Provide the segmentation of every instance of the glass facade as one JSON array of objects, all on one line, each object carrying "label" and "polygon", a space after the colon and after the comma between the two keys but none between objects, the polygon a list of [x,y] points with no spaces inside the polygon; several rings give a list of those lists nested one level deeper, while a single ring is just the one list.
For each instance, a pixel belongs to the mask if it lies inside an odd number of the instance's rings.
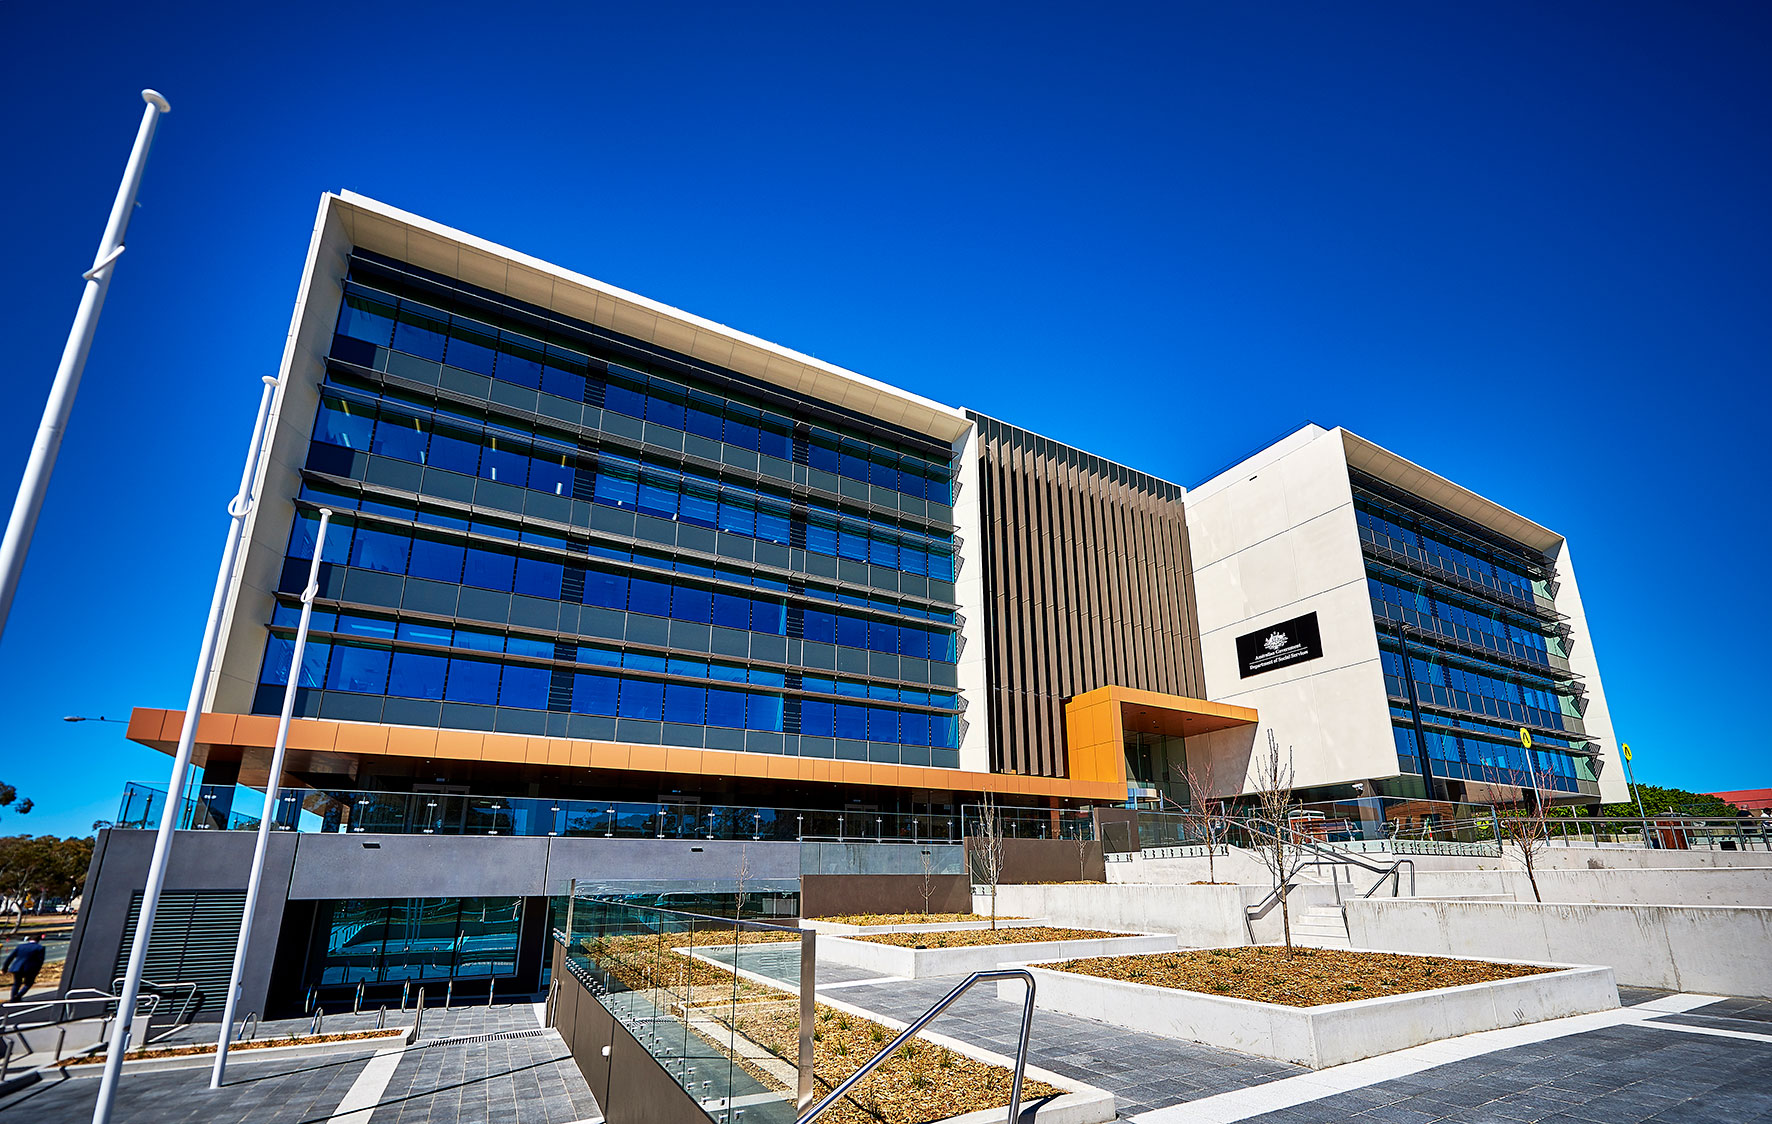
[{"label": "glass facade", "polygon": [[[1355,506],[1393,722],[1399,767],[1405,774],[1421,775],[1424,743],[1430,767],[1438,780],[1548,788],[1559,792],[1598,795],[1591,755],[1596,749],[1583,728],[1584,686],[1569,666],[1570,631],[1555,607],[1555,561],[1355,472],[1353,476]],[[1520,728],[1530,730],[1534,744],[1530,752],[1521,746]]]},{"label": "glass facade", "polygon": [[408,266],[354,254],[297,503],[253,710],[278,711],[321,507],[333,509],[309,647],[299,677],[298,714],[338,719],[952,767],[958,765],[957,627],[950,453],[939,444],[894,431],[837,426],[834,412],[634,344],[422,276]]},{"label": "glass facade", "polygon": [[322,902],[317,925],[318,947],[307,971],[307,984],[322,986],[437,981],[452,979],[495,979],[516,976],[523,899],[514,897],[475,897],[467,898],[359,899]]}]

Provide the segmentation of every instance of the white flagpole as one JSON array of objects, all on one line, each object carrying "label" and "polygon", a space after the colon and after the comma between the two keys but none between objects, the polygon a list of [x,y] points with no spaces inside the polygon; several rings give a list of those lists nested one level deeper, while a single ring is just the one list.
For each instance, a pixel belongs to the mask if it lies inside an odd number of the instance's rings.
[{"label": "white flagpole", "polygon": [[93,1124],[108,1124],[124,1056],[128,1048],[147,952],[175,830],[183,804],[182,794],[197,732],[199,715],[217,644],[222,614],[232,583],[232,577],[245,519],[253,505],[252,484],[265,439],[266,422],[280,380],[267,375],[251,442],[236,497],[227,505],[231,520],[194,675],[153,854],[142,897],[138,923],[113,1026],[101,1083],[92,1118]]},{"label": "white flagpole", "polygon": [[168,102],[152,89],[142,91],[142,98],[148,103],[92,267],[83,275],[86,285],[46,402],[39,428],[0,547],[0,635],[4,631],[54,465],[69,418],[117,258],[124,250],[124,240],[160,114],[171,111]]},{"label": "white flagpole", "polygon": [[273,820],[275,815],[289,729],[295,704],[311,618],[313,601],[318,592],[318,582],[331,510],[322,507],[308,581],[302,595],[302,609],[296,634],[266,786],[264,802],[246,894],[240,929],[224,1007],[210,1087],[218,1090],[224,1082],[228,1047],[242,985],[242,978]]}]

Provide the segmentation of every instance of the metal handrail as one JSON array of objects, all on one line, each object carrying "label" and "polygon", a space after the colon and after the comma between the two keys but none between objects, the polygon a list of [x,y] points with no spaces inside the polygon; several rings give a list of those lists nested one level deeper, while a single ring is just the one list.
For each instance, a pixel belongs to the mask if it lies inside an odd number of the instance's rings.
[{"label": "metal handrail", "polygon": [[[1380,875],[1373,888],[1383,884],[1386,879],[1396,876],[1400,887],[1400,867],[1408,865],[1411,876],[1411,895],[1415,895],[1416,869],[1413,860],[1406,857],[1397,859],[1388,866],[1380,866],[1357,857],[1350,852],[1339,851],[1331,846],[1304,837],[1291,828],[1283,828],[1286,832],[1294,837],[1288,844],[1310,852],[1333,864],[1352,865]],[[1287,842],[1278,833],[1256,826],[1255,821],[1239,821],[1236,826],[1278,841]],[[1368,890],[1365,896],[1369,896],[1372,891]]]},{"label": "metal handrail", "polygon": [[1027,985],[1006,1124],[1016,1124],[1020,1116],[1020,1106],[1035,996],[1035,980],[1027,969],[996,969],[972,973],[896,1037],[797,1120],[795,1124],[809,1124],[837,1102],[864,1077],[921,1030],[975,984],[985,980],[1022,979]]}]

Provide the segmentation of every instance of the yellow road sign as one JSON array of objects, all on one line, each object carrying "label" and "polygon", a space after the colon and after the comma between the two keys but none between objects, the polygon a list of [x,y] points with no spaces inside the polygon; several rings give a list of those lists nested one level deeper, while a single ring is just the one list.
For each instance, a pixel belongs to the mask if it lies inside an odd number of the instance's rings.
[{"label": "yellow road sign", "polygon": [[1630,762],[1632,759],[1632,750],[1628,743],[1626,743],[1621,746],[1623,756],[1626,762]]},{"label": "yellow road sign", "polygon": [[1519,732],[1520,740],[1522,747],[1526,749],[1531,749],[1533,744],[1531,735],[1528,729],[1522,727]]}]

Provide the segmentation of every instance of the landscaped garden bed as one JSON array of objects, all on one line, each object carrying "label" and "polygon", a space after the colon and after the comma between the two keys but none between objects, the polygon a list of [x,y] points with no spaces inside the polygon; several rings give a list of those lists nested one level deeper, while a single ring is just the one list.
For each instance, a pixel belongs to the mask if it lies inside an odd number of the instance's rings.
[{"label": "landscaped garden bed", "polygon": [[[938,914],[906,913],[902,914],[857,914],[838,917],[803,919],[800,926],[825,935],[851,936],[892,932],[922,932],[993,928],[989,915],[969,914]],[[996,927],[1017,927],[1044,924],[1045,918],[997,917]]]},{"label": "landscaped garden bed", "polygon": [[[408,1034],[408,1028],[391,1028],[381,1030],[305,1035],[290,1035],[230,1043],[229,1054],[242,1051],[299,1046],[310,1046],[402,1037]],[[125,1062],[179,1058],[215,1054],[216,1044],[211,1042],[184,1046],[130,1050],[123,1055]],[[61,1059],[52,1065],[59,1068],[102,1064],[107,1058],[106,1052]]]},{"label": "landscaped garden bed", "polygon": [[818,945],[819,958],[888,975],[915,978],[961,975],[1034,959],[1095,957],[1173,951],[1177,943],[1173,936],[1033,926],[990,929],[897,932],[821,938]]},{"label": "landscaped garden bed", "polygon": [[[1317,1069],[1458,1035],[1614,1008],[1619,1002],[1611,968],[1490,960],[1459,960],[1358,950],[1246,947],[1140,955],[1047,959],[1027,965],[1038,981],[1037,1006],[1145,1032],[1239,1050]],[[1020,984],[999,986],[1000,999],[1020,1000]]]},{"label": "landscaped garden bed", "polygon": [[[703,957],[720,947],[700,933],[692,944],[686,932],[586,939],[579,946],[613,977],[642,994],[650,991],[652,1000],[769,1089],[790,1095],[799,1057],[799,1000],[789,989],[773,987],[751,973],[736,973]],[[839,1124],[938,1124],[969,1113],[1003,1109],[1009,1101],[1012,1073],[1006,1068],[921,1039],[910,1041],[821,1118]],[[867,1018],[820,1004],[816,1006],[813,1061],[816,1093],[822,1097],[892,1041],[899,1032]],[[1023,1084],[1023,1106],[1048,1098],[1070,1097],[1072,1103],[1095,1108],[1078,1119],[1106,1121],[1113,1119],[1112,1098],[1096,1091],[1076,1093],[1028,1076]]]}]

